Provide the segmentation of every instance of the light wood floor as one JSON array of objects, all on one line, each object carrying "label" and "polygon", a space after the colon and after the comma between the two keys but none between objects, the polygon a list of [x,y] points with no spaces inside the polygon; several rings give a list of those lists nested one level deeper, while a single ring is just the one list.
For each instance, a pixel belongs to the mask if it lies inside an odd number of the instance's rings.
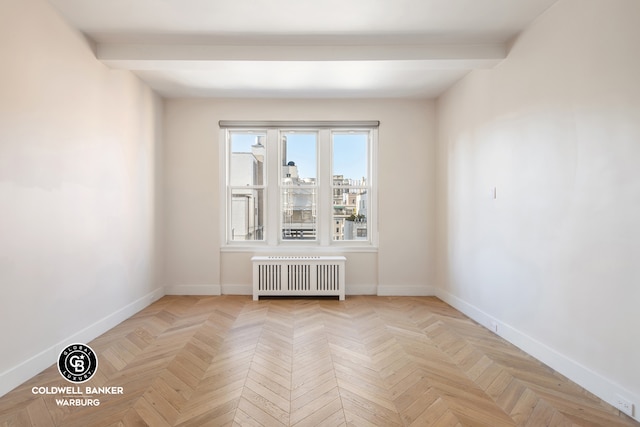
[{"label": "light wood floor", "polygon": [[0,399],[0,426],[260,426],[542,426],[637,426],[637,423],[437,299],[428,297],[349,297],[346,301],[324,300],[263,300],[255,303],[250,297],[165,297],[90,343],[99,358],[98,372],[85,386],[123,386],[123,395],[101,395],[99,407],[58,407],[53,396],[33,395],[32,387],[69,386],[53,366]]}]

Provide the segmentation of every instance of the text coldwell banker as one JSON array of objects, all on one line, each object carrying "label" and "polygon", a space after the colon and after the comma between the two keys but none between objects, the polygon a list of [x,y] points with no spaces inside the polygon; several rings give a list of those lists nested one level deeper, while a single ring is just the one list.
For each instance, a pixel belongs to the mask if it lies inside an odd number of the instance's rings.
[{"label": "text coldwell banker", "polygon": [[34,394],[57,395],[55,394],[72,395],[97,394],[113,394],[111,395],[120,394],[118,395],[124,394],[123,387],[84,387],[86,388],[70,386],[60,387],[53,386],[51,387],[32,387],[32,393]]}]

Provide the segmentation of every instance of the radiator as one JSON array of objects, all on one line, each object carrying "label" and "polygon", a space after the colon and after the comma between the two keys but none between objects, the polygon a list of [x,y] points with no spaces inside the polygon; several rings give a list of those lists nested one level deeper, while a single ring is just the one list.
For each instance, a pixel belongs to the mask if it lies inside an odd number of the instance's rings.
[{"label": "radiator", "polygon": [[253,299],[258,300],[260,296],[338,296],[340,300],[345,300],[345,264],[346,258],[342,256],[253,256],[252,260],[253,264]]}]

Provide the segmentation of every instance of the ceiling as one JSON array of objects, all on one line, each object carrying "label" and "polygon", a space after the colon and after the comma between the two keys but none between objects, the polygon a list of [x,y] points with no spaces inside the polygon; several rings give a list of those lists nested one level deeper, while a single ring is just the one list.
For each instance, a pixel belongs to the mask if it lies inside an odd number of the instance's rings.
[{"label": "ceiling", "polygon": [[557,0],[152,0],[48,0],[70,24],[95,41],[97,58],[112,68],[131,70],[162,95],[168,97],[256,97],[289,98],[398,97],[435,98],[472,69],[493,67],[506,57],[508,42]]}]

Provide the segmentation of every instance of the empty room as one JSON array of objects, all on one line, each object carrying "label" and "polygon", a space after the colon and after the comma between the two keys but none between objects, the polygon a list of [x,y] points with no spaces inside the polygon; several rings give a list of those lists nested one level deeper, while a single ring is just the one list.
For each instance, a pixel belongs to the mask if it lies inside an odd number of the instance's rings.
[{"label": "empty room", "polygon": [[378,0],[324,1],[284,0],[0,0],[0,359],[0,426],[640,426],[640,205],[640,0]]}]

